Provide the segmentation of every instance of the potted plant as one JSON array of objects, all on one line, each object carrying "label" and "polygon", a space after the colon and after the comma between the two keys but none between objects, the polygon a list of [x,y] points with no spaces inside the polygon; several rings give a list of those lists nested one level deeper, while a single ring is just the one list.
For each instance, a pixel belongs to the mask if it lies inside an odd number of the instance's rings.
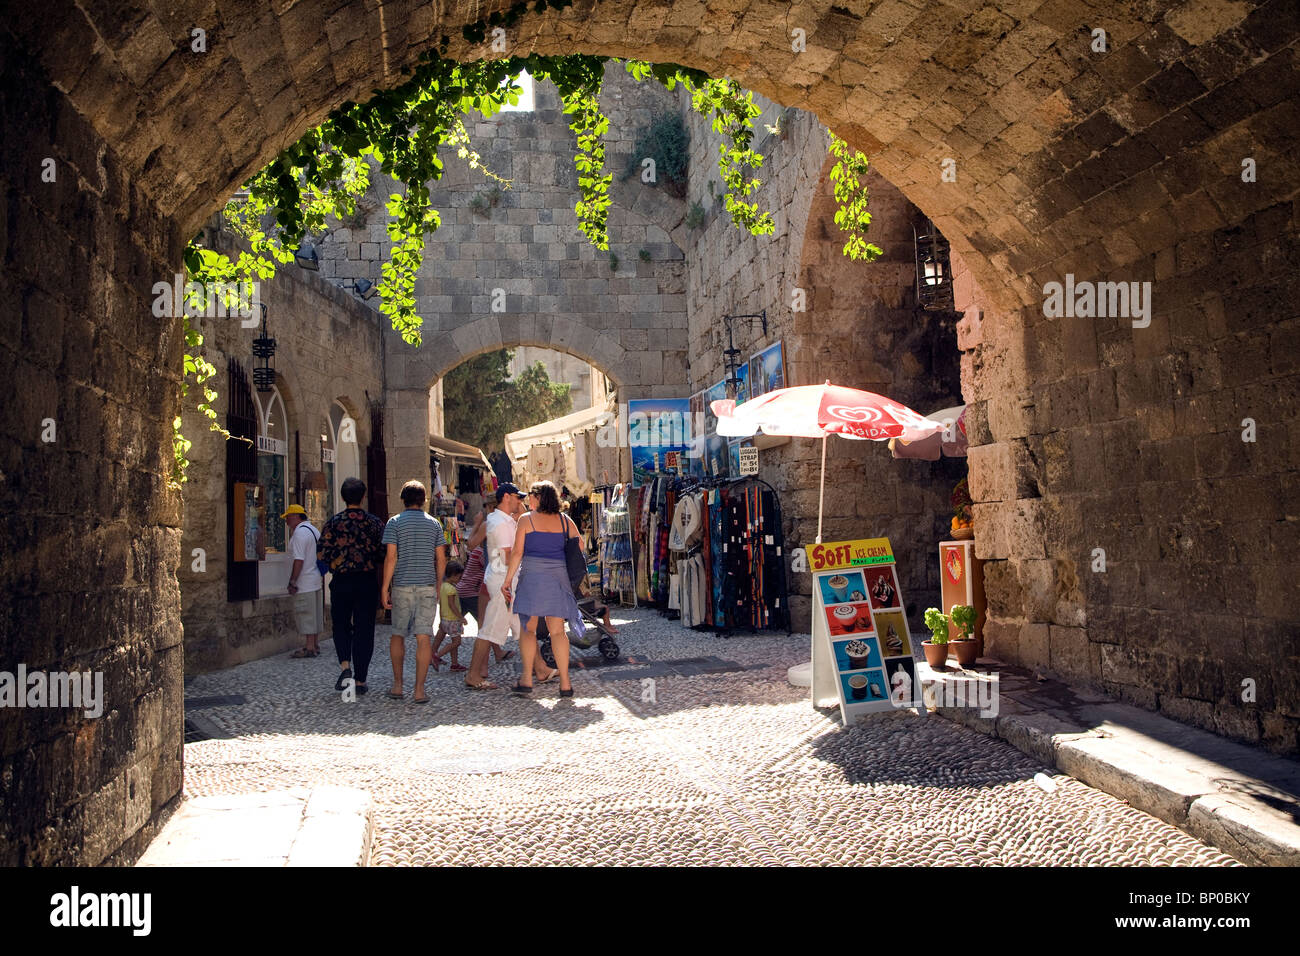
[{"label": "potted plant", "polygon": [[965,540],[973,537],[972,500],[969,493],[967,478],[962,478],[953,489],[950,499],[953,510],[953,517],[950,524],[950,529],[953,539],[960,540]]},{"label": "potted plant", "polygon": [[977,613],[972,605],[953,605],[948,616],[952,624],[958,629],[959,635],[952,643],[959,666],[966,669],[974,664],[978,655],[979,647],[973,636],[973,632]]},{"label": "potted plant", "polygon": [[949,618],[937,608],[931,607],[926,610],[924,616],[924,624],[932,633],[932,639],[922,643],[927,662],[931,668],[941,669],[945,668],[948,654],[948,642]]}]

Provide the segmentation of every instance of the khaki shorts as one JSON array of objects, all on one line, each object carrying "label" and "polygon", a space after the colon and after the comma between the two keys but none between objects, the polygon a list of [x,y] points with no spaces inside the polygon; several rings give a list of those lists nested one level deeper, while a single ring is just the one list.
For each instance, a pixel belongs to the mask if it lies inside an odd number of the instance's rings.
[{"label": "khaki shorts", "polygon": [[392,616],[392,634],[401,636],[430,635],[434,634],[434,626],[438,604],[436,587],[431,586],[400,586],[391,588]]},{"label": "khaki shorts", "polygon": [[322,633],[323,627],[323,588],[308,592],[300,592],[294,595],[294,611],[299,635],[318,635]]}]

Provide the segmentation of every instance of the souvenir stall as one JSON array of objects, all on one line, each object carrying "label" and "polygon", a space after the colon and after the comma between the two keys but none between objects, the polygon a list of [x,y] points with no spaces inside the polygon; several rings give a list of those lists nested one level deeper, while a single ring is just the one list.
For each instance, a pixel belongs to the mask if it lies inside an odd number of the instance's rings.
[{"label": "souvenir stall", "polygon": [[671,617],[679,619],[686,626],[724,631],[790,630],[780,499],[772,487],[757,477],[700,479],[647,472],[645,483],[630,496],[633,528],[634,577],[637,599],[659,606]]},{"label": "souvenir stall", "polygon": [[534,481],[550,480],[560,489],[567,488],[573,498],[589,496],[595,485],[618,480],[617,471],[613,476],[604,478],[593,470],[588,455],[590,444],[586,439],[587,433],[594,433],[613,413],[609,408],[593,407],[505,435],[505,452],[511,462],[516,484],[525,489]]},{"label": "souvenir stall", "polygon": [[600,499],[599,503],[593,502],[593,529],[598,536],[599,544],[598,560],[602,590],[609,596],[617,595],[622,604],[637,606],[634,584],[634,548],[628,498],[630,487],[621,483],[615,486],[596,490],[591,497]]},{"label": "souvenir stall", "polygon": [[496,493],[497,479],[486,456],[476,447],[440,436],[431,435],[429,439],[430,467],[433,483],[428,510],[441,521],[449,545],[448,558],[464,562],[468,556],[464,546],[464,506],[459,504],[461,496],[467,496],[471,504]]}]

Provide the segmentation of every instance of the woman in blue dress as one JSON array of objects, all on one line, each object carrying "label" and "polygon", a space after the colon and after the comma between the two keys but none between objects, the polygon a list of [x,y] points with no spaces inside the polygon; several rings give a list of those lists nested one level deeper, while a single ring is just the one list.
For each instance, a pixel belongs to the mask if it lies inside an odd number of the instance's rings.
[{"label": "woman in blue dress", "polygon": [[[520,518],[502,593],[525,625],[520,638],[521,678],[512,691],[523,696],[531,693],[534,662],[538,653],[536,630],[538,618],[545,617],[560,680],[560,696],[567,698],[574,696],[569,676],[569,641],[564,627],[566,620],[578,637],[584,634],[584,626],[570,582],[565,557],[566,538],[581,536],[574,522],[561,512],[558,490],[550,480],[532,483],[526,502],[529,513]],[[509,586],[518,568],[520,573],[516,591],[512,594]]]}]

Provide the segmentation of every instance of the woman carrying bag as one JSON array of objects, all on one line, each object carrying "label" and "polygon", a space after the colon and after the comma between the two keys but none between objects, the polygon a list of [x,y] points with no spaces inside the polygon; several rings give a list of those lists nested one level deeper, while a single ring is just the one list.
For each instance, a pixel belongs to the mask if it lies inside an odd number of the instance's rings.
[{"label": "woman carrying bag", "polygon": [[[560,679],[560,696],[566,698],[574,696],[569,677],[569,642],[564,626],[566,619],[579,638],[586,630],[573,592],[566,552],[573,547],[567,543],[572,540],[581,548],[580,533],[571,519],[561,513],[558,490],[551,481],[538,481],[531,485],[526,504],[531,512],[520,519],[502,593],[525,625],[520,637],[521,677],[512,692],[521,695],[530,695],[534,686],[522,683],[524,678],[531,679],[538,650],[536,630],[539,616],[545,618]],[[520,571],[517,592],[511,593],[509,585],[516,571]]]}]

